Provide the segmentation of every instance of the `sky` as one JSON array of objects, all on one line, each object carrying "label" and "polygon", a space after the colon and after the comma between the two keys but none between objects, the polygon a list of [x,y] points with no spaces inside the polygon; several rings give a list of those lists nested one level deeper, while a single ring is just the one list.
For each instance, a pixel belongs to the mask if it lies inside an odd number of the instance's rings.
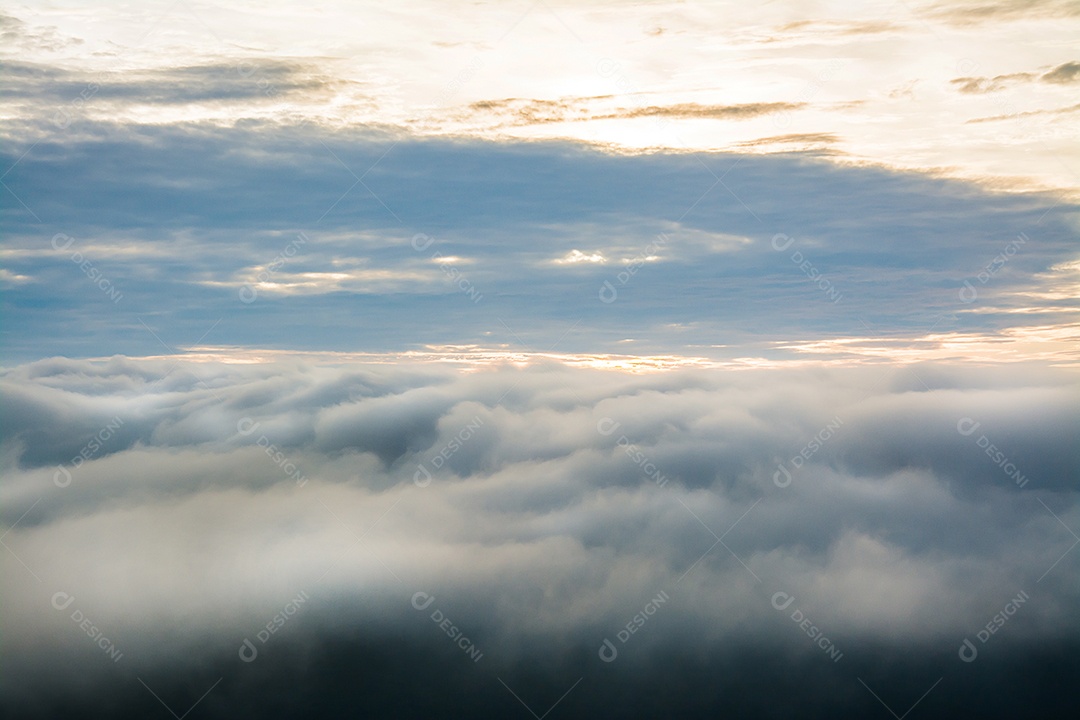
[{"label": "sky", "polygon": [[0,473],[0,713],[23,718],[465,717],[900,718],[1075,716],[1080,653],[1080,123],[1080,7],[1074,2],[592,2],[208,3],[174,0],[142,3],[17,2],[0,6]]}]

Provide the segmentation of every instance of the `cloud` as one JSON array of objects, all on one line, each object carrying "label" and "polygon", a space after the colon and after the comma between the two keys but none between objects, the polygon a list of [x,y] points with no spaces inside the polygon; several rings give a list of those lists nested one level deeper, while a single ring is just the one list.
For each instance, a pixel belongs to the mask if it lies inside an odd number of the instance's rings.
[{"label": "cloud", "polygon": [[805,19],[784,24],[776,29],[782,36],[769,38],[764,42],[773,42],[795,38],[818,41],[823,38],[874,35],[905,30],[905,25],[885,20],[852,21],[846,20],[827,20]]},{"label": "cloud", "polygon": [[751,147],[775,145],[797,145],[801,146],[828,145],[840,142],[840,138],[832,133],[794,133],[783,135],[765,137],[740,143],[741,147]]},{"label": "cloud", "polygon": [[0,65],[4,74],[3,91],[11,101],[31,101],[38,104],[60,108],[92,99],[96,105],[105,104],[120,112],[142,105],[172,105],[218,103],[241,100],[245,102],[281,100],[292,94],[302,94],[307,98],[331,92],[335,83],[320,75],[313,65],[279,60],[255,59],[239,59],[234,62],[165,68],[130,69],[123,72],[108,71],[95,73],[70,70],[55,66],[7,60]]},{"label": "cloud", "polygon": [[1040,79],[1045,82],[1049,82],[1059,84],[1067,84],[1080,82],[1080,62],[1065,63],[1042,75]]},{"label": "cloud", "polygon": [[999,75],[992,78],[980,77],[965,77],[953,79],[950,83],[958,86],[958,90],[963,93],[978,94],[993,92],[1003,89],[1014,84],[1039,81],[1062,85],[1080,81],[1080,62],[1067,62],[1043,73],[1023,72]]},{"label": "cloud", "polygon": [[[0,715],[20,718],[557,717],[1070,717],[1080,665],[1080,453],[1080,262],[1075,191],[1066,167],[1079,66],[1061,52],[1076,36],[1076,3],[1040,0],[883,7],[769,2],[739,10],[706,4],[488,6],[412,0],[398,7],[171,3],[71,10],[32,3],[0,18],[6,112],[1,121],[3,342],[0,360],[0,600],[4,612]],[[980,121],[1033,117],[1010,128]]]},{"label": "cloud", "polygon": [[925,12],[932,17],[956,25],[976,25],[991,22],[1002,22],[1022,20],[1036,20],[1075,17],[1080,15],[1080,10],[1071,0],[1003,0],[999,2],[942,3],[928,7]]},{"label": "cloud", "polygon": [[[0,13],[0,37],[3,41],[6,48],[16,49],[24,53],[29,52],[40,52],[53,53],[83,44],[82,39],[65,36],[52,26],[33,28],[21,19],[6,13]],[[10,71],[5,67],[5,73]]]},{"label": "cloud", "polygon": [[953,79],[950,83],[958,86],[958,90],[963,93],[978,94],[992,92],[1003,89],[1011,84],[1023,81],[1031,81],[1037,78],[1037,74],[1029,73],[1013,73],[1004,75],[998,75],[993,78],[977,77],[965,77]]},{"label": "cloud", "polygon": [[[0,379],[4,407],[2,511],[6,545],[4,606],[22,619],[4,633],[9,658],[0,703],[35,717],[74,703],[118,703],[118,715],[135,714],[145,699],[136,675],[183,711],[220,676],[228,678],[208,703],[211,716],[233,705],[242,688],[297,672],[300,661],[321,668],[271,690],[307,703],[340,673],[372,662],[428,669],[447,683],[477,688],[484,704],[503,701],[499,678],[518,689],[549,705],[580,676],[585,707],[616,690],[665,677],[674,658],[694,659],[684,680],[696,688],[703,662],[725,665],[738,657],[769,678],[787,665],[844,690],[827,705],[842,714],[863,706],[855,674],[910,693],[925,679],[874,675],[875,657],[916,657],[950,680],[938,691],[949,705],[967,677],[956,650],[1021,590],[1032,598],[994,640],[996,657],[974,669],[991,675],[1005,658],[1034,660],[1051,648],[1080,641],[1072,532],[1080,527],[1080,461],[1073,446],[1080,396],[1074,373],[1041,367],[984,369],[943,365],[906,370],[677,372],[638,376],[544,364],[464,373],[426,364],[375,367],[114,360],[102,363],[57,358],[9,368]],[[834,663],[777,604],[775,593],[785,593],[844,656]],[[114,662],[55,602],[58,591],[124,656]],[[662,592],[670,600],[626,643],[615,635]],[[437,624],[445,616],[484,657],[476,663]],[[287,623],[265,642],[255,635],[298,596]],[[814,680],[791,681],[796,696],[824,698]],[[598,656],[605,637],[617,644],[619,661],[609,666]],[[260,655],[250,667],[237,656],[246,638]],[[413,608],[430,595],[436,599],[424,613]],[[744,703],[771,703],[742,693]]]},{"label": "cloud", "polygon": [[[400,14],[363,6],[336,6],[316,15],[286,5],[269,14],[256,4],[189,12],[180,7],[121,14],[105,7],[76,14],[27,6],[9,24],[31,34],[55,33],[83,44],[57,48],[12,45],[5,82],[9,99],[5,133],[17,135],[13,145],[38,139],[31,126],[52,121],[231,125],[262,121],[292,124],[303,118],[332,128],[381,126],[430,136],[533,140],[555,137],[602,143],[634,153],[657,149],[736,150],[740,143],[778,131],[837,134],[852,157],[893,166],[949,171],[967,177],[1008,176],[1031,187],[1072,188],[1072,180],[1053,158],[1069,151],[1070,132],[1039,139],[1053,150],[1035,154],[1019,143],[994,143],[996,128],[960,127],[971,96],[944,98],[944,111],[927,89],[905,97],[901,103],[878,83],[886,75],[893,89],[918,81],[918,88],[935,88],[971,71],[952,72],[953,62],[929,69],[917,61],[945,41],[954,49],[958,67],[970,68],[985,44],[1028,48],[1000,73],[1050,69],[1069,59],[1059,54],[1075,34],[1072,4],[1055,2],[933,4],[910,8],[791,7],[768,3],[735,19],[722,6],[699,8],[636,6],[624,12],[566,4],[558,14],[474,6],[454,11],[429,0],[418,0]],[[966,32],[963,23],[983,17],[1043,21],[1041,46],[1030,47],[1026,22],[994,22],[990,35]],[[339,28],[364,26],[381,39],[374,45]],[[38,83],[17,76],[20,63],[38,68]],[[776,103],[805,104],[796,114],[768,110]],[[1037,97],[1016,97],[1020,112],[1036,109]],[[1045,83],[1041,95],[1065,94],[1069,86]],[[926,139],[917,148],[904,140],[914,133]],[[887,43],[887,53],[874,52],[871,42]],[[719,133],[714,122],[732,123]]]},{"label": "cloud", "polygon": [[481,116],[493,114],[509,119],[513,124],[524,125],[543,123],[577,122],[652,117],[691,119],[743,120],[771,114],[799,110],[807,105],[802,102],[765,102],[723,105],[713,105],[694,103],[681,103],[666,105],[642,105],[635,107],[620,106],[618,102],[626,100],[612,96],[599,96],[588,98],[566,98],[551,100],[510,98],[496,101],[486,100],[473,103],[468,107],[471,112]]},{"label": "cloud", "polygon": [[624,115],[616,114],[608,116],[600,116],[601,118],[626,117],[666,117],[728,119],[745,119],[780,112],[794,111],[805,107],[806,103],[769,102],[767,103],[753,103],[734,105],[704,105],[689,103],[661,107],[655,106],[635,109]]},{"label": "cloud", "polygon": [[1024,118],[1042,116],[1064,115],[1074,113],[1080,110],[1080,104],[1070,106],[1051,109],[1020,112],[971,119],[965,122],[972,123],[995,122],[1005,120],[1015,120],[1019,118]]}]

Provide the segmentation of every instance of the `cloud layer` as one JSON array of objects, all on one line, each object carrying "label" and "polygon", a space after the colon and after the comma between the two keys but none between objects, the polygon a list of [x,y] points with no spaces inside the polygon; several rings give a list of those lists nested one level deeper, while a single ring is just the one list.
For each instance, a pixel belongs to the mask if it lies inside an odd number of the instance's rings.
[{"label": "cloud layer", "polygon": [[1080,253],[1076,169],[1079,6],[1072,0],[733,3],[447,2],[435,0],[319,5],[241,0],[222,6],[178,0],[78,7],[32,0],[0,14],[0,212],[0,470],[0,716],[24,718],[671,718],[1076,717],[1080,651]]},{"label": "cloud layer", "polygon": [[[8,369],[2,378],[5,554],[4,613],[21,619],[5,628],[4,703],[28,715],[109,702],[123,715],[155,704],[136,677],[183,711],[218,678],[226,678],[203,712],[216,717],[258,686],[270,705],[315,702],[348,671],[372,678],[418,668],[396,693],[355,690],[379,714],[513,708],[517,701],[500,684],[530,688],[539,714],[581,677],[568,713],[582,712],[671,678],[674,663],[688,662],[690,694],[668,708],[719,707],[732,695],[723,681],[761,675],[739,699],[759,714],[785,708],[767,687],[777,683],[826,714],[874,707],[859,678],[902,705],[944,677],[928,703],[931,714],[954,707],[973,674],[982,681],[1079,641],[1076,558],[1079,391],[1074,374],[1035,366],[989,369],[923,365],[905,370],[672,372],[634,376],[543,364],[466,373],[435,366],[224,365],[117,359],[105,363],[52,359]],[[1010,608],[1007,624],[984,644],[976,634],[1022,592],[1030,599]],[[1019,680],[1010,704],[1045,690],[1042,679]],[[422,686],[455,694],[428,706],[412,697]],[[965,637],[982,653],[974,665],[957,657]],[[883,672],[878,663],[907,654],[908,670]],[[707,666],[722,674],[716,696],[704,692]],[[251,663],[240,659],[245,638],[262,654]],[[805,668],[806,679],[780,679],[781,669]],[[600,659],[605,638],[617,649],[614,663]],[[1063,699],[1052,693],[1039,701],[1052,709]],[[837,688],[830,701],[814,683]],[[90,617],[98,637],[76,621]]]},{"label": "cloud layer", "polygon": [[[36,139],[26,126],[45,121],[65,129],[82,121],[164,125],[191,122],[228,126],[240,121],[294,122],[301,117],[326,128],[387,126],[421,135],[481,139],[569,139],[637,152],[655,149],[731,152],[748,147],[775,152],[759,141],[784,133],[836,135],[832,152],[836,157],[909,169],[932,169],[971,179],[1006,178],[1024,186],[1075,190],[1075,172],[1066,161],[1077,149],[1075,123],[1050,111],[1074,105],[1076,12],[1073,2],[872,3],[855,6],[842,0],[768,3],[753,7],[725,2],[694,6],[675,1],[601,7],[583,3],[448,6],[434,0],[409,0],[392,9],[358,4],[312,8],[247,2],[197,8],[164,0],[122,10],[106,6],[78,11],[30,3],[3,14],[6,107],[0,131],[10,144],[25,149]],[[984,93],[980,78],[1038,78],[1047,82],[1004,83],[1013,93]],[[991,116],[998,122],[968,124]]]}]

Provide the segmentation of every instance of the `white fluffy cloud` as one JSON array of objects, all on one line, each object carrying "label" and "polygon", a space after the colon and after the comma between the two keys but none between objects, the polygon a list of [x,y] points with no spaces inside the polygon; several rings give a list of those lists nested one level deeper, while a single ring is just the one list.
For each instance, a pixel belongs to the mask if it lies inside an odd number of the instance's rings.
[{"label": "white fluffy cloud", "polygon": [[[1080,527],[1075,491],[1078,389],[1072,373],[1035,368],[1012,371],[939,367],[818,373],[796,371],[672,372],[638,376],[543,365],[465,373],[420,365],[393,368],[200,364],[117,360],[108,363],[50,360],[9,369],[0,382],[5,403],[3,517],[7,532],[5,606],[23,620],[6,631],[7,647],[43,659],[90,643],[49,601],[55,591],[69,592],[135,665],[162,663],[175,652],[195,653],[235,646],[299,591],[324,602],[313,614],[344,611],[358,623],[392,623],[415,591],[434,592],[493,654],[514,658],[528,638],[556,634],[585,639],[618,626],[661,589],[673,598],[668,631],[697,627],[693,642],[705,645],[764,636],[796,642],[769,603],[773,592],[788,592],[836,641],[959,644],[1020,589],[1033,596],[1032,607],[1009,629],[1014,638],[1077,636],[1076,558],[1059,559]],[[985,436],[1029,478],[1021,489],[979,444]],[[956,431],[964,416],[982,423],[972,436]],[[57,487],[57,465],[70,471],[70,485]]]}]

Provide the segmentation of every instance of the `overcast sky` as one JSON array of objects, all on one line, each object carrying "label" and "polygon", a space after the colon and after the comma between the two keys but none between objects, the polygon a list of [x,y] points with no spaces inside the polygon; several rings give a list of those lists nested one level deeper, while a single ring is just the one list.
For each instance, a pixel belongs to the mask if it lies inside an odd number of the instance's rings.
[{"label": "overcast sky", "polygon": [[226,7],[181,0],[156,3],[7,3],[1,11],[0,468],[0,708],[11,717],[590,717],[995,717],[1075,715],[1080,652],[1080,191],[1080,7],[1074,1],[665,3],[567,2],[231,3]]}]

